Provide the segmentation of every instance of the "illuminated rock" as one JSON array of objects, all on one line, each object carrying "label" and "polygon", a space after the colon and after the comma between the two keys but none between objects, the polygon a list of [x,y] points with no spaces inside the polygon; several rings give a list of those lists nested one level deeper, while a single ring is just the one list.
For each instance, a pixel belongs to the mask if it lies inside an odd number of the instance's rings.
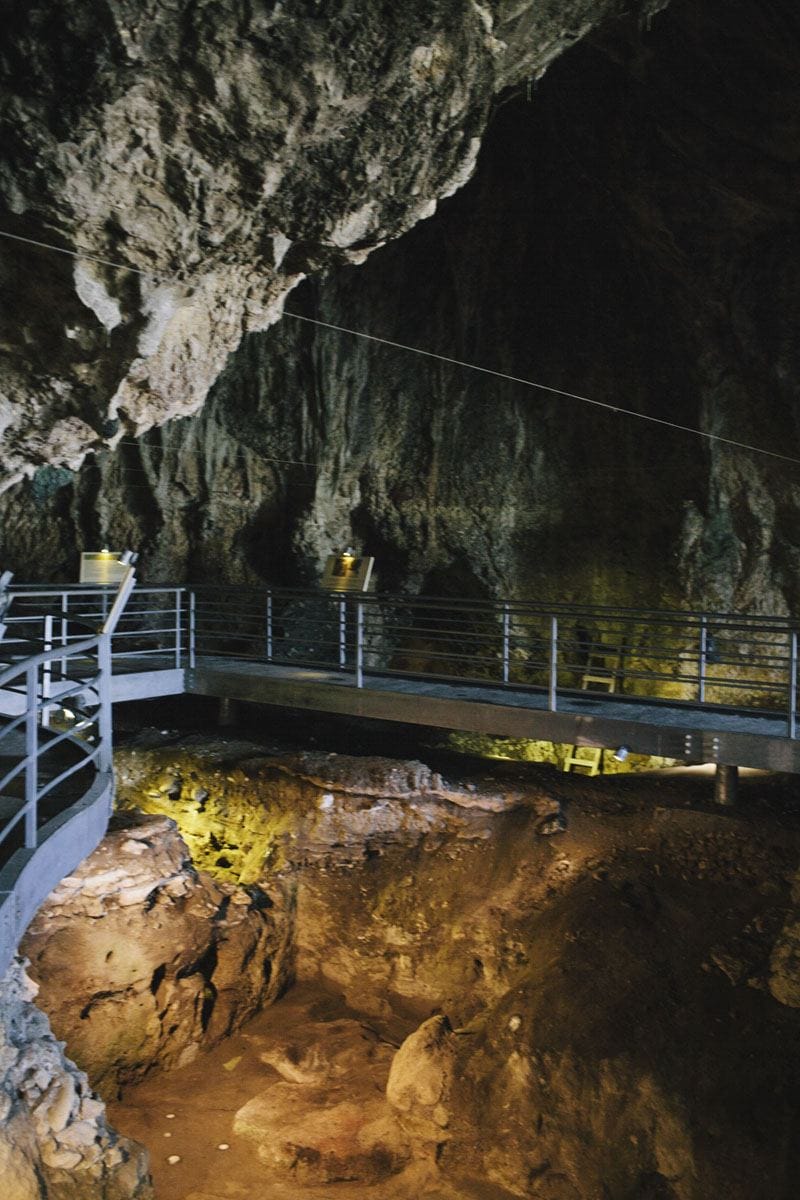
[{"label": "illuminated rock", "polygon": [[183,1061],[227,1035],[285,987],[289,967],[287,955],[288,935],[283,918],[263,893],[213,881],[194,870],[174,823],[165,818],[118,817],[100,847],[49,896],[26,934],[23,951],[30,956],[32,977],[48,982],[41,1001],[59,1035],[100,1089],[139,1077],[157,1064],[165,1066]]}]

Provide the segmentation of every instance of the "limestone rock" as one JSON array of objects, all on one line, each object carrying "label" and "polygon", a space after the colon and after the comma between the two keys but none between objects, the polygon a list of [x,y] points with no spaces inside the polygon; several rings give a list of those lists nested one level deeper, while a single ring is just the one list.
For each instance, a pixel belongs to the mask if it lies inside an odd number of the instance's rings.
[{"label": "limestone rock", "polygon": [[275,1069],[282,1078],[248,1101],[234,1116],[234,1133],[255,1143],[259,1159],[281,1175],[289,1173],[299,1183],[308,1185],[354,1181],[371,1184],[398,1173],[408,1162],[411,1153],[383,1093],[392,1052],[364,1023],[343,1019],[323,1023],[312,1020],[298,1021],[290,1006],[284,1018],[295,1026],[291,1040],[247,1038],[257,1046],[261,1061]]},{"label": "limestone rock", "polygon": [[[183,750],[178,746],[162,751],[118,751],[118,803],[122,808],[136,807],[152,813],[175,814],[196,863],[219,877],[257,883],[290,865],[317,861],[331,864],[360,861],[396,845],[412,846],[428,835],[456,835],[468,841],[488,837],[492,814],[523,808],[544,819],[559,812],[558,802],[542,788],[500,787],[487,782],[448,782],[420,761],[400,762],[383,757],[308,753],[270,757],[237,755],[237,766],[218,764],[215,751]],[[158,785],[168,778],[169,792]]]},{"label": "limestone rock", "polygon": [[153,1200],[145,1150],[136,1143],[117,1134],[108,1124],[104,1104],[91,1092],[86,1075],[64,1056],[63,1045],[54,1038],[46,1017],[30,1000],[36,989],[26,975],[22,960],[16,959],[0,982],[0,1096],[3,1112],[0,1128],[0,1175],[4,1200],[39,1200],[44,1194],[58,1200]]},{"label": "limestone rock", "polygon": [[[3,48],[4,120],[0,171],[0,212],[3,230],[64,248],[74,259],[10,241],[3,256],[4,286],[15,293],[14,320],[7,325],[3,459],[7,482],[36,463],[76,466],[85,451],[198,408],[243,332],[266,327],[278,318],[285,295],[308,272],[339,261],[360,262],[370,251],[432,213],[438,201],[462,185],[472,171],[494,89],[545,67],[568,44],[623,6],[616,0],[563,0],[545,10],[530,1],[509,9],[503,0],[370,5],[346,0],[322,6],[295,1],[243,10],[219,1],[131,9],[125,0],[108,0],[100,32],[85,5],[72,6],[55,20],[47,5],[12,0]],[[27,352],[30,340],[49,347],[40,363]]]},{"label": "limestone rock", "polygon": [[282,1173],[291,1173],[297,1181],[309,1185],[355,1180],[371,1184],[399,1171],[408,1159],[385,1101],[374,1093],[360,1095],[352,1089],[308,1088],[301,1090],[290,1083],[277,1083],[249,1102],[236,1115],[234,1133],[257,1142],[259,1158],[270,1167]]},{"label": "limestone rock", "polygon": [[795,919],[786,923],[773,949],[770,961],[770,974],[768,980],[769,991],[781,1003],[794,1008],[800,1008],[800,920]]},{"label": "limestone rock", "polygon": [[[171,820],[130,815],[116,819],[100,847],[50,895],[28,930],[23,944],[35,978],[48,983],[41,1001],[60,1037],[100,1089],[136,1078],[153,1067],[183,1061],[204,1045],[213,1045],[283,989],[289,968],[287,954],[288,935],[280,917],[272,914],[269,898],[263,893],[216,883],[193,870],[185,845]],[[48,1100],[48,1119],[58,1122],[67,1100],[62,1095]]]},{"label": "limestone rock", "polygon": [[436,1144],[446,1139],[450,1116],[448,1105],[456,1059],[455,1040],[451,1024],[446,1016],[434,1016],[424,1023],[403,1042],[392,1063],[386,1090],[387,1099],[396,1112],[402,1126],[408,1135],[420,1141]]}]

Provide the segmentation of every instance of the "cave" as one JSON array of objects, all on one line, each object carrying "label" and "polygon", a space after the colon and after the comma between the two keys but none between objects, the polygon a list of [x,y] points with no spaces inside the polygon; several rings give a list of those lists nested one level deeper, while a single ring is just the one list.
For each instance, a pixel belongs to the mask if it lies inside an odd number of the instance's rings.
[{"label": "cave", "polygon": [[[800,1192],[800,757],[795,758],[800,577],[798,422],[800,16],[789,0],[406,0],[181,0],[171,5],[5,0],[0,63],[0,379],[0,702],[16,644],[53,656],[68,600],[57,598],[44,643],[15,623],[50,597],[87,596],[81,636],[102,636],[111,594],[74,590],[86,555],[127,550],[138,637],[159,668],[195,672],[195,635],[213,650],[325,670],[382,671],[395,687],[420,685],[393,716],[359,699],[322,705],[310,682],[262,703],[250,683],[114,693],[113,810],[28,921],[0,987],[0,1172],[5,1200],[665,1200],[793,1200]],[[98,765],[110,742],[89,687],[54,706],[52,666],[36,736]],[[503,686],[542,696],[539,725],[499,716],[497,696],[468,724],[426,698],[445,668],[464,686]],[[592,732],[588,705],[605,700],[678,712],[672,735]],[[319,591],[332,561],[375,562],[362,605]],[[696,699],[722,717],[737,703],[750,724],[739,740],[686,715]],[[778,715],[782,728],[751,759],[726,752]],[[701,665],[682,642],[665,669],[662,644],[688,620]],[[640,629],[645,613],[663,642],[610,638],[608,628]],[[0,822],[20,819],[14,786],[0,797]],[[236,608],[232,598],[267,596],[269,608]],[[0,740],[18,710],[0,705]],[[0,901],[11,892],[1,843]]]}]

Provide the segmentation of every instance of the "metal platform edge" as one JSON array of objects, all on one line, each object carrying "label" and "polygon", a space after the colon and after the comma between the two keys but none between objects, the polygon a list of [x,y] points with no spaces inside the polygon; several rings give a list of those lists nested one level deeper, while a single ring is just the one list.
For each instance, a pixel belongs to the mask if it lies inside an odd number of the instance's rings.
[{"label": "metal platform edge", "polygon": [[18,944],[36,911],[52,890],[96,848],[106,833],[113,797],[113,776],[109,771],[97,775],[91,787],[85,795],[47,824],[40,832],[41,842],[35,850],[18,850],[0,872],[0,977],[4,974],[17,951]]},{"label": "metal platform edge", "polygon": [[445,698],[369,687],[367,680],[363,688],[308,680],[280,678],[263,674],[240,674],[205,664],[186,672],[185,687],[186,693],[334,714],[517,738],[538,739],[559,743],[610,748],[625,745],[634,753],[675,759],[687,763],[723,763],[800,774],[800,741],[744,732],[694,729],[691,724],[667,726],[593,715],[557,712],[458,698]]}]

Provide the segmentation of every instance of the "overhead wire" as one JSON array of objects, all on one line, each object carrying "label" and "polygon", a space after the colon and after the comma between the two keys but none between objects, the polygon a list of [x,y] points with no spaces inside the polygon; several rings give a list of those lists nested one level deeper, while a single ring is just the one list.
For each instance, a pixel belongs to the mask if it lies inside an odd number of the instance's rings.
[{"label": "overhead wire", "polygon": [[630,409],[614,403],[599,400],[553,386],[544,384],[431,351],[364,332],[284,310],[283,316],[287,317],[398,349],[414,353],[421,356],[464,368],[512,383],[571,399],[620,415],[628,416],[694,435],[708,440],[722,443],[789,462],[800,466],[800,459],[764,448]]},{"label": "overhead wire", "polygon": [[[531,380],[443,354],[301,314],[283,309],[283,316],[315,326],[468,370],[517,385],[573,400],[616,415],[621,415],[692,435],[708,441],[726,445],[800,466],[800,458],[782,453],[760,446],[638,411],[607,401],[603,401],[564,389]],[[134,267],[82,251],[76,251],[0,229],[0,236],[21,243],[129,272],[161,282],[178,283],[186,287],[187,281]]]}]

